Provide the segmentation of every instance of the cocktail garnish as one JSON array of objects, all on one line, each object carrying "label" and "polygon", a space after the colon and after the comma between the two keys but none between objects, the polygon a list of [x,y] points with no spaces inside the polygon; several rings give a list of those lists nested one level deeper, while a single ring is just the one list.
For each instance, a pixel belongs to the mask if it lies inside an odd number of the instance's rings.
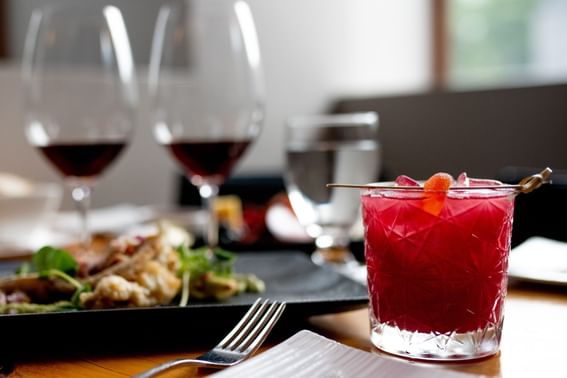
[{"label": "cocktail garnish", "polygon": [[424,183],[424,190],[426,195],[423,201],[423,209],[430,214],[437,216],[441,211],[444,205],[446,196],[453,181],[452,176],[446,173],[441,172],[433,175]]},{"label": "cocktail garnish", "polygon": [[[550,183],[550,178],[553,171],[548,167],[539,173],[524,178],[516,185],[502,184],[495,180],[473,179],[468,177],[469,186],[460,185],[450,186],[449,189],[458,191],[481,190],[515,190],[522,193],[528,193],[538,188],[543,184]],[[420,191],[425,189],[421,186],[409,185],[393,185],[392,183],[362,184],[329,183],[325,186],[332,188],[369,189],[388,190],[411,190]]]},{"label": "cocktail garnish", "polygon": [[424,184],[424,190],[427,192],[447,192],[449,189],[453,180],[452,176],[446,173],[440,172],[430,177]]},{"label": "cocktail garnish", "polygon": [[520,192],[524,193],[528,193],[540,187],[542,184],[551,182],[550,178],[553,171],[548,167],[547,167],[538,174],[532,175],[524,178],[520,181],[518,185],[520,188]]}]

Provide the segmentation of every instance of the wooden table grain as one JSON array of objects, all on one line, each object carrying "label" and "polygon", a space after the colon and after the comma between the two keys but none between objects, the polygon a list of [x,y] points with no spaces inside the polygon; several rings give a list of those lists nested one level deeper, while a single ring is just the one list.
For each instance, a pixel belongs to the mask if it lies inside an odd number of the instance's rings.
[{"label": "wooden table grain", "polygon": [[[505,319],[500,354],[481,361],[462,363],[440,364],[428,364],[440,369],[449,369],[486,376],[491,378],[546,377],[567,377],[567,288],[551,288],[515,284],[509,288],[505,307]],[[196,356],[208,348],[204,345],[188,345],[186,350],[165,353],[151,352],[122,355],[75,354],[65,357],[50,358],[48,354],[43,358],[36,360],[15,362],[10,377],[128,377],[169,359],[185,356]],[[396,358],[381,353],[374,349],[369,340],[369,329],[367,309],[363,309],[349,312],[312,317],[299,328],[308,328],[327,337],[359,349],[379,354],[386,358]],[[175,370],[163,375],[163,377],[176,377],[205,376],[212,371],[189,367]],[[269,338],[258,354],[299,330],[291,328],[287,334],[281,330]]]}]

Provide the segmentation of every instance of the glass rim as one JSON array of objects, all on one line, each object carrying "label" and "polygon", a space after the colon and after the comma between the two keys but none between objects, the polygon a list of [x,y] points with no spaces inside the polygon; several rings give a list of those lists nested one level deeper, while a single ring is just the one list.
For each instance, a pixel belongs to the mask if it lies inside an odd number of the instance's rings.
[{"label": "glass rim", "polygon": [[387,182],[377,182],[366,184],[368,188],[361,188],[362,195],[375,193],[378,192],[395,192],[418,193],[449,193],[472,194],[497,194],[495,193],[506,194],[513,193],[518,191],[517,185],[508,185],[503,183],[498,185],[458,186],[450,186],[447,191],[441,190],[425,190],[423,186],[424,181],[417,181],[421,186],[404,186],[398,185],[393,181],[389,181]]}]

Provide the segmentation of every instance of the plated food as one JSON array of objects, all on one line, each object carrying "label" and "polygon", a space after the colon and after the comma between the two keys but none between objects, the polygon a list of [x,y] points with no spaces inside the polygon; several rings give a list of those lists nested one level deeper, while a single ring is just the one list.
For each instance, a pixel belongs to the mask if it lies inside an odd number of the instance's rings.
[{"label": "plated food", "polygon": [[23,264],[13,275],[0,277],[0,314],[128,307],[143,307],[163,305],[177,305],[184,306],[192,299],[223,300],[246,291],[259,292],[264,290],[264,283],[254,275],[238,274],[233,268],[236,255],[221,249],[210,250],[206,248],[190,249],[191,237],[183,230],[167,223],[161,223],[156,234],[145,236],[102,237],[92,242],[94,247],[87,251],[76,247],[62,249],[49,246],[43,247],[33,255],[31,261]]}]

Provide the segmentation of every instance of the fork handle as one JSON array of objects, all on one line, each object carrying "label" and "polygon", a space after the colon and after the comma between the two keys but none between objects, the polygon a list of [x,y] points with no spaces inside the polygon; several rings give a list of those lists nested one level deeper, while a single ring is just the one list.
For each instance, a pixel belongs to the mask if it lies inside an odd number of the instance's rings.
[{"label": "fork handle", "polygon": [[227,366],[220,365],[217,363],[213,363],[197,359],[188,359],[184,358],[182,359],[176,359],[168,361],[154,367],[136,375],[132,378],[150,378],[163,373],[168,370],[181,366],[191,366],[211,368],[222,368]]}]

